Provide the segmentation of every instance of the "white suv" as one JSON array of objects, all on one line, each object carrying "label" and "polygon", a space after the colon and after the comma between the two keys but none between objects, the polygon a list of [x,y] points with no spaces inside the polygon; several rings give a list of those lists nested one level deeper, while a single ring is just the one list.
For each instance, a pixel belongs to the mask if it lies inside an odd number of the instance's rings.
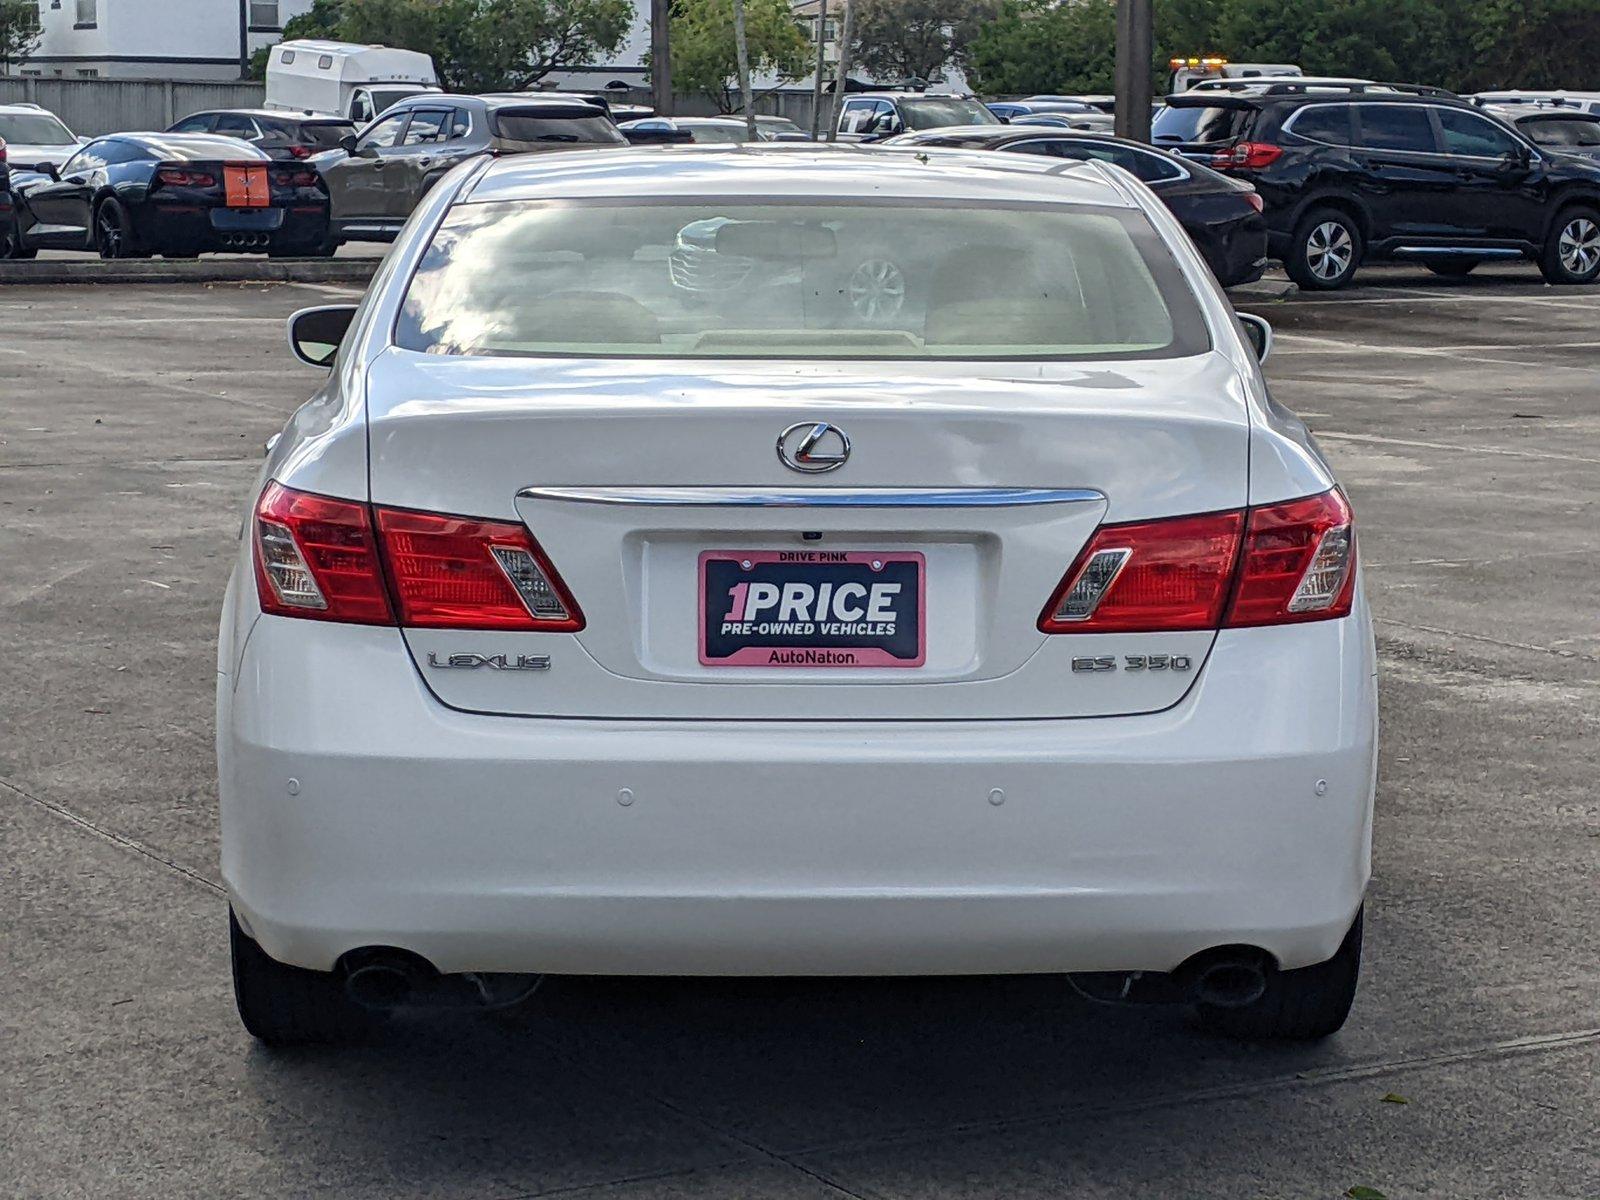
[{"label": "white suv", "polygon": [[[297,313],[290,340],[332,376],[280,436],[257,489],[221,618],[218,700],[220,796],[237,999],[247,1029],[271,1043],[353,1036],[403,1002],[515,1002],[543,973],[786,975],[1063,972],[1092,995],[1196,1002],[1214,1025],[1246,1035],[1319,1037],[1340,1027],[1355,991],[1369,850],[1376,728],[1374,653],[1349,507],[1303,425],[1268,398],[1251,344],[1184,232],[1147,188],[1113,166],[950,151],[741,146],[484,158],[454,169],[420,204],[360,306]],[[673,278],[673,249],[689,228],[739,282],[739,305],[717,305]],[[900,290],[864,315],[849,281],[893,253]]]}]

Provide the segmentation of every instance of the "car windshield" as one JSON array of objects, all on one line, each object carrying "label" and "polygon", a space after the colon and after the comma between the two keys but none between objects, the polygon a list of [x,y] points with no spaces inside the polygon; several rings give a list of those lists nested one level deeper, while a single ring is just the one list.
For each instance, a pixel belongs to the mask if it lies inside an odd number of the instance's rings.
[{"label": "car windshield", "polygon": [[1159,143],[1207,143],[1231,141],[1237,137],[1249,111],[1231,106],[1178,106],[1166,105],[1155,116],[1152,129],[1152,141]]},{"label": "car windshield", "polygon": [[748,139],[747,128],[742,124],[686,123],[680,127],[690,134],[694,142],[704,144],[718,144],[743,143]]},{"label": "car windshield", "polygon": [[76,145],[76,140],[69,130],[56,118],[48,113],[28,114],[6,113],[0,115],[0,140],[16,145],[43,145],[47,146]]},{"label": "car windshield", "polygon": [[960,125],[985,124],[1000,124],[999,120],[988,108],[974,100],[922,97],[914,99],[901,99],[898,104],[905,127],[912,130],[918,130]]},{"label": "car windshield", "polygon": [[417,89],[413,88],[396,88],[392,89],[377,87],[369,89],[373,106],[373,117],[380,116],[389,108],[400,101],[418,94]]},{"label": "car windshield", "polygon": [[1519,128],[1537,144],[1552,147],[1600,147],[1600,122],[1570,118],[1541,118],[1521,122]]},{"label": "car windshield", "polygon": [[824,202],[809,198],[758,204],[710,199],[655,203],[508,201],[460,205],[436,232],[408,288],[395,334],[400,347],[432,354],[736,358],[1065,359],[1177,356],[1202,352],[1210,343],[1197,301],[1148,219],[1134,210],[1038,203],[980,207],[964,203]]}]

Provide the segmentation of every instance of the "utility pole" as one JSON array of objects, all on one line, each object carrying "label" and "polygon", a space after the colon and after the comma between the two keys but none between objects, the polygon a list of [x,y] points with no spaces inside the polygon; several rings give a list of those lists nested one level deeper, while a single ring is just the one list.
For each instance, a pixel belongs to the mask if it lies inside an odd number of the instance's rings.
[{"label": "utility pole", "polygon": [[248,32],[248,0],[239,0],[238,11],[239,59],[240,79],[249,79],[250,56]]},{"label": "utility pole", "polygon": [[651,26],[651,82],[653,106],[657,115],[672,116],[673,108],[669,38],[670,0],[650,0]]},{"label": "utility pole", "polygon": [[1114,80],[1116,100],[1115,117],[1115,134],[1144,142],[1149,142],[1151,129],[1153,34],[1152,0],[1117,0],[1116,23],[1116,50]]},{"label": "utility pole", "polygon": [[839,63],[834,86],[827,137],[827,141],[834,142],[837,137],[839,116],[847,83],[850,66],[850,45],[852,35],[854,0],[845,0],[840,40]]},{"label": "utility pole", "polygon": [[747,141],[754,143],[757,139],[757,126],[754,114],[747,39],[746,34],[744,0],[733,0],[735,44],[738,79],[747,132]]},{"label": "utility pole", "polygon": [[827,0],[819,0],[819,6],[816,42],[816,64],[813,93],[813,107],[811,131],[813,141],[819,140],[821,130],[821,120],[825,58],[827,14]]}]

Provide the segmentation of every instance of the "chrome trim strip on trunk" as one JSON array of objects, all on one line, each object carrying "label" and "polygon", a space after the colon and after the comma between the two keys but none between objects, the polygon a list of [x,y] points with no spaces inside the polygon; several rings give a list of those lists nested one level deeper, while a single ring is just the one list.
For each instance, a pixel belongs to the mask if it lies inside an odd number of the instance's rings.
[{"label": "chrome trim strip on trunk", "polygon": [[517,498],[611,505],[702,507],[880,507],[901,508],[1004,507],[1103,502],[1106,495],[1093,489],[989,488],[961,488],[939,489],[889,488],[846,489],[834,488],[791,489],[752,487],[528,487],[518,491]]}]

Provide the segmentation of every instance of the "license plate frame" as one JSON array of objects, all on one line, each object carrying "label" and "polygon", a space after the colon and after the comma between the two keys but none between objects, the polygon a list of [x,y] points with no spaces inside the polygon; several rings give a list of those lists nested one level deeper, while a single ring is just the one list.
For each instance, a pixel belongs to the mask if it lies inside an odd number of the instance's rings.
[{"label": "license plate frame", "polygon": [[[924,554],[914,551],[764,550],[703,550],[696,563],[699,662],[702,666],[783,669],[919,668],[925,665],[927,653],[927,566]],[[770,620],[759,620],[770,604],[751,614],[750,608],[767,598],[768,592],[733,594],[729,581],[776,586],[779,596]],[[799,614],[792,604],[786,614],[782,607],[786,583],[809,587],[804,621],[776,622],[777,616]],[[811,625],[811,632],[761,630],[762,625]],[[889,622],[865,619],[872,613],[892,615]],[[899,587],[873,590],[873,583]],[[730,633],[729,625],[752,627]],[[859,610],[861,619],[844,620]],[[736,610],[744,620],[732,621]]]}]

